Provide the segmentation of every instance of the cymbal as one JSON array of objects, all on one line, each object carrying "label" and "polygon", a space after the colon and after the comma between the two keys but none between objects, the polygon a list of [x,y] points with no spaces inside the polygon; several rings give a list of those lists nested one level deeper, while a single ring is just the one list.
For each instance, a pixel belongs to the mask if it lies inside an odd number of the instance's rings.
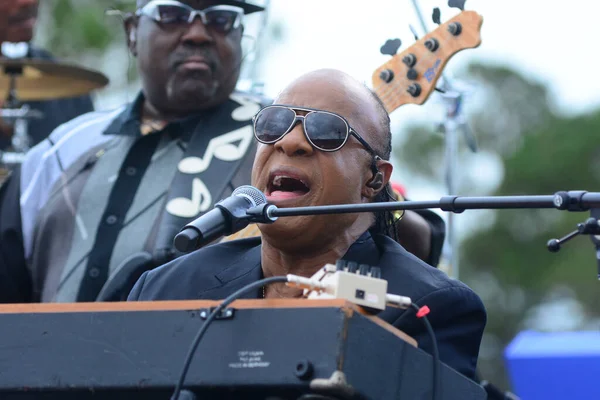
[{"label": "cymbal", "polygon": [[87,94],[93,90],[101,88],[107,85],[109,81],[107,77],[101,73],[73,65],[53,61],[24,58],[20,59],[9,59],[0,57],[0,100],[7,99],[11,81],[11,71],[16,80],[16,96],[18,101],[28,101],[47,100],[79,96]]}]

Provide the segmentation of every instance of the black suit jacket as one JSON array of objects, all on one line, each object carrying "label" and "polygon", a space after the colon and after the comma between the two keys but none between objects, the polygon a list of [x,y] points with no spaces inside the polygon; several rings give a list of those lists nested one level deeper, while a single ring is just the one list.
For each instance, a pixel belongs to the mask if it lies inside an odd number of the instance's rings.
[{"label": "black suit jacket", "polygon": [[[380,267],[383,279],[388,280],[388,293],[407,296],[420,306],[427,305],[431,311],[428,316],[435,332],[441,361],[474,380],[480,343],[486,322],[486,311],[480,298],[468,287],[459,281],[450,278],[443,272],[424,263],[390,238],[379,235],[372,236],[367,233],[352,245],[343,259]],[[216,300],[223,299],[250,283],[262,279],[260,237],[227,242],[209,246],[179,258],[154,270],[145,272],[135,285],[129,296],[128,301],[211,299]],[[431,353],[431,341],[422,321],[416,318],[414,311],[389,307],[377,316],[416,339],[421,349]],[[259,291],[248,294],[242,298],[260,298]]]}]

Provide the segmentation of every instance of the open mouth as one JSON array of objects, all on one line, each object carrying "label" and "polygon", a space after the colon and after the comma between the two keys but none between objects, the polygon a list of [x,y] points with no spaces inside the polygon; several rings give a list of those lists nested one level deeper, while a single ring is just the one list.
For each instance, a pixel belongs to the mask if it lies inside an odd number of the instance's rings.
[{"label": "open mouth", "polygon": [[282,174],[274,174],[269,181],[266,194],[270,201],[279,200],[292,199],[306,195],[310,190],[310,186],[305,180]]}]

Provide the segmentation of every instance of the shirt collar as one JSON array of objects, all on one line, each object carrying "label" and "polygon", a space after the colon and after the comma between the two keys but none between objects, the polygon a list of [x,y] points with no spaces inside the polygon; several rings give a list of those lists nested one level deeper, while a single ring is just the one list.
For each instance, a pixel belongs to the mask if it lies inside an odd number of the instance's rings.
[{"label": "shirt collar", "polygon": [[[141,136],[140,128],[142,113],[142,109],[145,97],[142,91],[136,97],[134,101],[130,103],[120,115],[116,118],[113,121],[103,133],[109,135],[134,136]],[[214,112],[215,108],[192,114],[188,116],[168,123],[163,130],[168,132],[175,137],[179,137],[186,142],[193,133],[201,118],[210,112]]]},{"label": "shirt collar", "polygon": [[140,135],[141,110],[144,99],[143,93],[140,92],[134,101],[129,104],[121,114],[116,118],[112,122],[104,132],[104,134],[109,135],[134,136]]}]

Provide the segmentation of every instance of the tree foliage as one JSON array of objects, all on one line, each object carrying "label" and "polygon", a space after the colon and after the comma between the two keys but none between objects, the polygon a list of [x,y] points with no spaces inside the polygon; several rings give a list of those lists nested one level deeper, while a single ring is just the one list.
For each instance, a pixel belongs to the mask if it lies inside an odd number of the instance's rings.
[{"label": "tree foliage", "polygon": [[[495,221],[489,229],[471,234],[460,244],[461,277],[481,295],[488,311],[488,322],[480,359],[480,369],[485,379],[508,387],[502,352],[519,331],[525,329],[585,329],[600,313],[595,306],[600,299],[594,249],[588,236],[570,241],[559,253],[549,253],[546,242],[576,229],[576,225],[590,216],[586,213],[572,213],[551,209],[533,210],[504,210],[495,212]],[[477,81],[482,93],[470,117],[471,124],[477,134],[481,151],[498,155],[503,160],[504,176],[501,185],[490,195],[520,195],[551,194],[563,190],[596,190],[600,183],[600,173],[596,172],[600,158],[600,112],[568,118],[552,113],[547,87],[537,82],[533,82],[508,68],[472,65],[464,75]],[[440,180],[444,139],[423,127],[415,127],[396,155],[410,168],[433,181]],[[543,321],[534,317],[542,310],[557,298],[574,300],[572,314],[546,312]],[[471,154],[463,144],[460,157],[463,173]],[[462,195],[474,195],[467,181],[458,192]]]},{"label": "tree foliage", "polygon": [[117,15],[107,15],[106,12],[110,10],[119,10],[125,12],[134,10],[136,0],[111,1],[103,0],[99,1],[91,0],[47,0],[41,3],[40,15],[43,34],[38,36],[38,41],[51,50],[59,57],[75,57],[81,54],[80,52],[94,52],[100,54],[107,50],[111,44],[123,37],[123,33],[121,29],[121,18]]}]

